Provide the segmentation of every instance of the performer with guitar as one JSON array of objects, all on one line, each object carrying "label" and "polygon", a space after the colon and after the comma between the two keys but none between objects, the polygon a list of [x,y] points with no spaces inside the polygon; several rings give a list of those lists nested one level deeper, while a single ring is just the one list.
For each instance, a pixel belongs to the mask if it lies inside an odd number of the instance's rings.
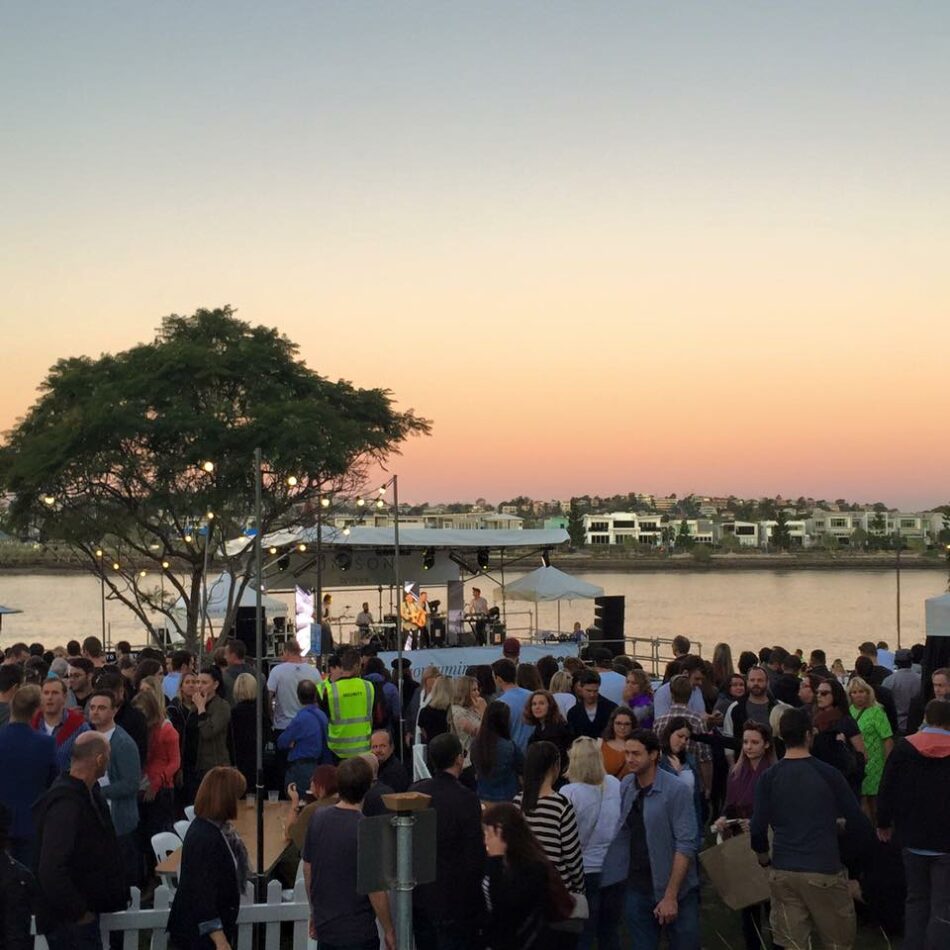
[{"label": "performer with guitar", "polygon": [[[403,634],[407,636],[407,649],[413,649],[418,648],[420,639],[427,626],[427,612],[424,606],[420,605],[412,591],[407,589],[400,611],[402,620]],[[424,592],[422,597],[427,597]]]}]

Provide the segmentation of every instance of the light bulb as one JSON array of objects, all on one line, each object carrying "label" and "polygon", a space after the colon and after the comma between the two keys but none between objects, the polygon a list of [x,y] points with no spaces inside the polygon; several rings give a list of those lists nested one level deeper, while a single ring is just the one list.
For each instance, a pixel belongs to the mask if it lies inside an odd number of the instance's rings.
[{"label": "light bulb", "polygon": [[324,497],[322,498],[321,499],[321,506],[324,508],[328,508],[330,505],[330,501],[328,498]]},{"label": "light bulb", "polygon": [[296,476],[290,475],[286,480],[288,486],[294,487],[298,484],[298,480]]},{"label": "light bulb", "polygon": [[362,507],[365,505],[365,501],[362,497],[358,497],[356,501],[357,508],[358,507]]},{"label": "light bulb", "polygon": [[215,468],[214,462],[208,460],[201,463],[201,468],[207,473],[212,473]]}]

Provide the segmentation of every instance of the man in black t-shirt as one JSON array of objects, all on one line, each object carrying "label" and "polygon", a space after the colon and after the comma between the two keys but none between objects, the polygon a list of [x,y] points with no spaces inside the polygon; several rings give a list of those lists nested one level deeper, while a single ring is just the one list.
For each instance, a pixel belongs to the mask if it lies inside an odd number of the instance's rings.
[{"label": "man in black t-shirt", "polygon": [[[750,829],[750,841],[763,867],[770,867],[771,922],[775,943],[784,947],[809,947],[812,932],[816,931],[822,946],[849,947],[854,945],[856,926],[855,912],[839,850],[837,820],[844,817],[849,834],[870,844],[872,829],[841,772],[811,756],[809,748],[813,733],[807,711],[791,708],[781,716],[779,732],[787,750],[784,758],[764,772],[756,785],[754,811]],[[774,833],[770,859],[768,832],[770,826]]]}]

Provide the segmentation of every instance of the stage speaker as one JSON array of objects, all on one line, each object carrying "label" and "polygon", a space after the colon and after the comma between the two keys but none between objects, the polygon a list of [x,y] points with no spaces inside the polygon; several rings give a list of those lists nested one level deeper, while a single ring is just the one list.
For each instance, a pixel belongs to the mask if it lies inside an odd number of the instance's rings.
[{"label": "stage speaker", "polygon": [[[234,637],[240,640],[245,644],[247,657],[256,658],[256,607],[239,607],[237,612],[234,629]],[[262,610],[262,616],[265,638],[266,636],[266,610]]]},{"label": "stage speaker", "polygon": [[595,598],[595,613],[594,626],[588,631],[591,646],[602,646],[610,651],[615,656],[623,655],[624,650],[625,598],[622,594],[614,596],[603,596]]}]

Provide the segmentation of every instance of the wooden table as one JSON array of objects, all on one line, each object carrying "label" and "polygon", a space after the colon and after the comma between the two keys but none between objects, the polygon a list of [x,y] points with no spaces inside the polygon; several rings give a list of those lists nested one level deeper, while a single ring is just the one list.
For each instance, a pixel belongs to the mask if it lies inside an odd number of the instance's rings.
[{"label": "wooden table", "polygon": [[[287,802],[268,802],[263,803],[264,835],[264,846],[263,865],[265,873],[269,873],[277,863],[289,844],[284,835],[284,820],[288,806]],[[257,872],[257,839],[256,808],[247,806],[245,799],[239,803],[237,817],[233,824],[248,851],[249,868],[252,874]],[[179,848],[156,866],[156,873],[178,874],[183,849]]]}]

